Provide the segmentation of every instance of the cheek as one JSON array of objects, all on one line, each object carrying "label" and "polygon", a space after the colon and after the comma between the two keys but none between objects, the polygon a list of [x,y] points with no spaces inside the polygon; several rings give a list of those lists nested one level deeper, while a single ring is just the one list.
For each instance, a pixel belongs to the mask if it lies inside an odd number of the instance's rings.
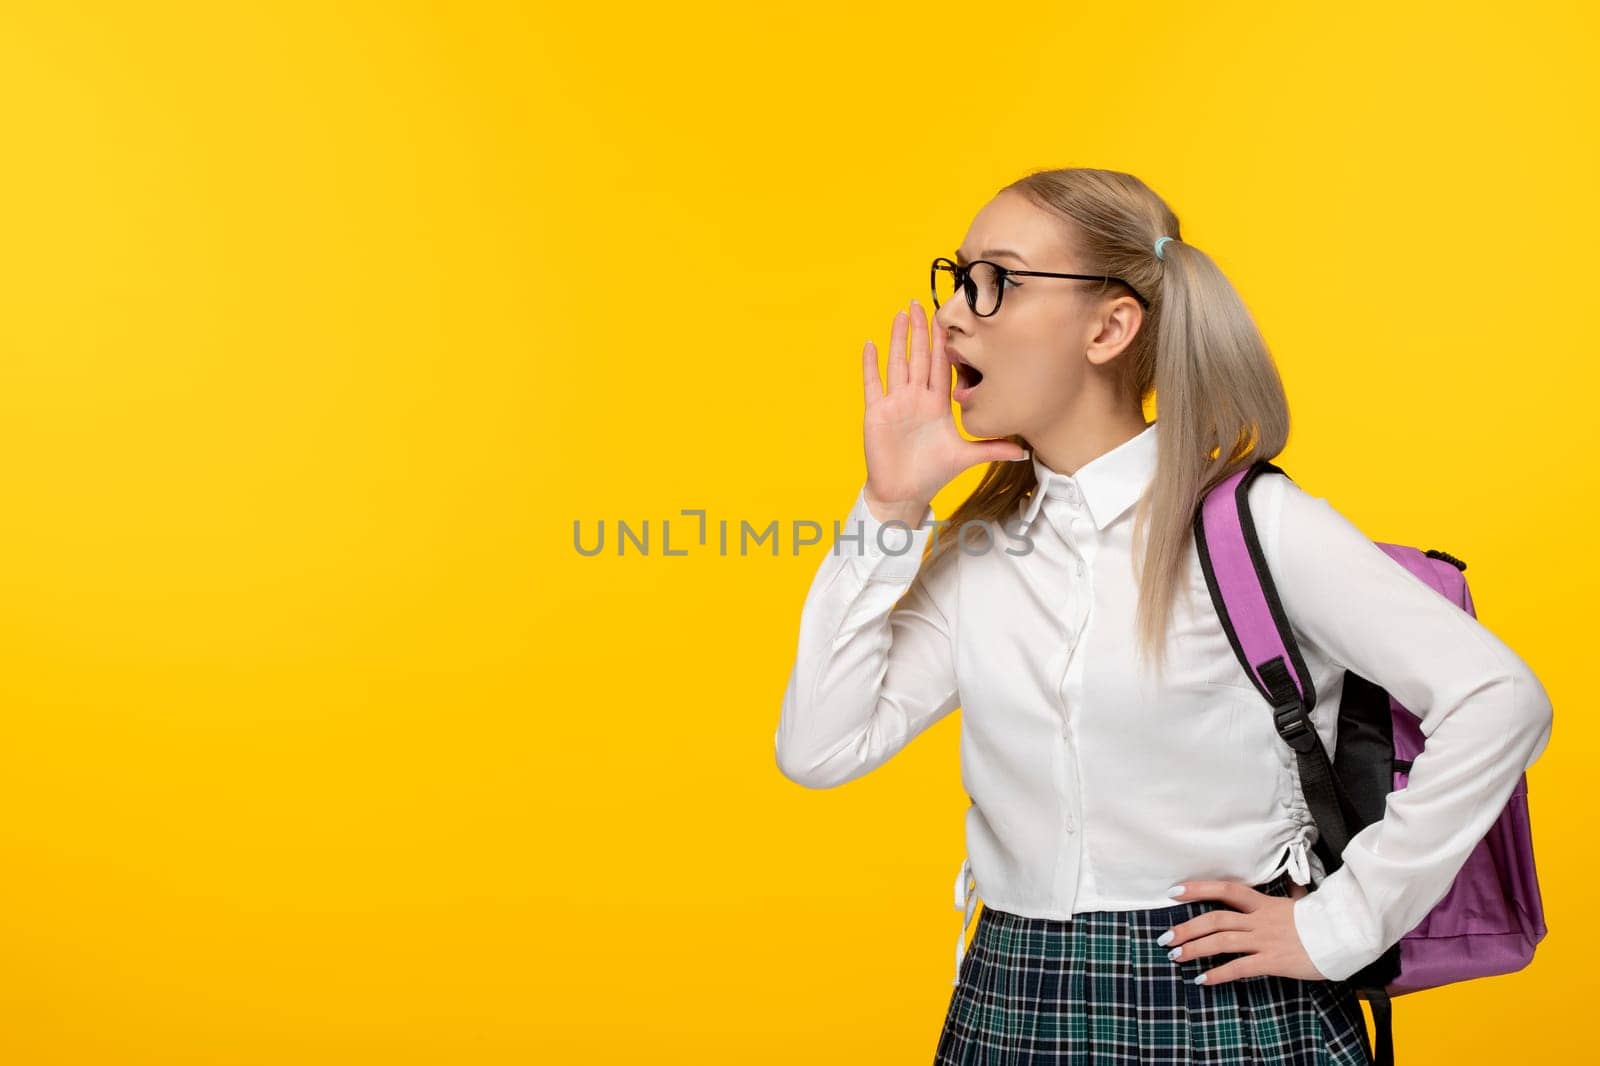
[{"label": "cheek", "polygon": [[1014,372],[1007,375],[1019,390],[1042,390],[1057,392],[1072,388],[1079,375],[1082,353],[1074,360],[1069,339],[1074,326],[1069,316],[1029,307],[1033,314],[1021,315],[1007,324],[1007,333],[997,340],[996,350],[1007,353],[1006,367]]},{"label": "cheek", "polygon": [[1054,403],[1063,395],[1069,393],[1076,387],[1079,371],[1070,355],[1058,346],[1035,344],[1017,347],[1014,359],[1007,366],[1006,391],[1016,397]]}]

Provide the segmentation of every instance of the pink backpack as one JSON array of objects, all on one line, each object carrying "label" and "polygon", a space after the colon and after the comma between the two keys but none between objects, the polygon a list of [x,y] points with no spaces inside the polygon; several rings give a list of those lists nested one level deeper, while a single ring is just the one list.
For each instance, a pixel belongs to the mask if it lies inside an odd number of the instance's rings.
[{"label": "pink backpack", "polygon": [[[1307,715],[1317,696],[1267,567],[1246,497],[1253,478],[1267,472],[1289,476],[1268,460],[1259,460],[1216,485],[1205,497],[1194,522],[1197,547],[1213,602],[1241,665],[1270,705],[1280,736],[1296,751],[1303,790],[1318,830],[1317,852],[1328,874],[1337,869],[1349,837],[1383,816],[1388,793],[1405,787],[1413,758],[1424,748],[1420,720],[1378,685],[1349,671],[1344,678],[1334,758],[1330,759]],[[1412,931],[1348,979],[1371,1005],[1376,1033],[1375,1063],[1388,1066],[1394,1062],[1390,997],[1472,978],[1516,972],[1526,966],[1546,932],[1540,889],[1535,870],[1525,774],[1495,824],[1465,862],[1447,893]],[[1445,552],[1377,542],[1388,555],[1462,609],[1477,617],[1464,575],[1466,564]]]}]

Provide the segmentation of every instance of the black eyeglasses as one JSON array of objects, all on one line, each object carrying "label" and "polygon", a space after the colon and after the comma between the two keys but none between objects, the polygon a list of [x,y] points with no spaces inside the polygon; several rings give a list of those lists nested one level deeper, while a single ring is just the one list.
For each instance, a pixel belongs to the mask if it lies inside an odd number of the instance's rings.
[{"label": "black eyeglasses", "polygon": [[1130,284],[1123,279],[1114,276],[1020,270],[1011,269],[987,260],[977,260],[963,266],[944,256],[933,260],[930,281],[936,309],[959,290],[964,291],[970,307],[978,317],[990,317],[998,311],[1009,278],[1013,276],[1032,276],[1120,283],[1127,287],[1144,309],[1149,310],[1149,302]]}]

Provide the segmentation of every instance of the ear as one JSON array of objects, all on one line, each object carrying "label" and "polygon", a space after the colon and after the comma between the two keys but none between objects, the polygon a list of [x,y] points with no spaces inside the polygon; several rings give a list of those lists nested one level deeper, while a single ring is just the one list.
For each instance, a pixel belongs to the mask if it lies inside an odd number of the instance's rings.
[{"label": "ear", "polygon": [[1103,307],[1100,316],[1100,328],[1086,352],[1089,360],[1097,365],[1105,365],[1122,353],[1132,341],[1142,326],[1143,310],[1132,296],[1122,296],[1112,300]]}]

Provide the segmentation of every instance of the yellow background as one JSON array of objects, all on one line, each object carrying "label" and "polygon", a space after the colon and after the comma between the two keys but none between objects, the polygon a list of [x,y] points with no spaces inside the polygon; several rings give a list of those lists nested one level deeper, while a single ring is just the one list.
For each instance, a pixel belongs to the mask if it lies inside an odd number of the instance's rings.
[{"label": "yellow background", "polygon": [[[8,4],[0,14],[0,258],[3,736],[0,740],[0,1060],[21,1065],[622,1062],[927,1063],[949,998],[962,809],[954,715],[876,773],[837,791],[807,792],[778,774],[771,746],[803,595],[824,547],[722,556],[673,523],[673,558],[662,555],[661,522],[690,507],[737,524],[841,519],[861,481],[859,350],[914,296],[996,187],[1035,167],[1089,164],[1139,173],[1179,211],[1185,237],[1218,258],[1260,320],[1290,388],[1295,433],[1280,464],[1378,540],[1441,547],[1466,559],[1480,613],[1543,678],[1557,708],[1552,747],[1528,775],[1550,932],[1529,970],[1398,1000],[1396,1029],[1403,1062],[1574,1061],[1592,1053],[1593,656],[1596,419],[1576,410],[1595,389],[1594,16],[1592,5],[906,4]],[[651,554],[580,556],[572,524],[650,523]],[[934,501],[945,515],[977,479],[972,469]]]}]

